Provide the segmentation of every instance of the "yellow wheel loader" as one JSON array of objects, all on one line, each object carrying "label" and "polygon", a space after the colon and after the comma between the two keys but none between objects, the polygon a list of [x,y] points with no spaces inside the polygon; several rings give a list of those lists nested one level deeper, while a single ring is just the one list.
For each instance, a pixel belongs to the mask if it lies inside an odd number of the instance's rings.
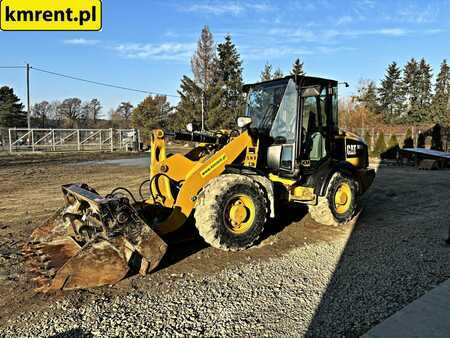
[{"label": "yellow wheel loader", "polygon": [[[38,286],[37,291],[65,290],[113,284],[134,273],[146,274],[156,268],[167,250],[166,236],[178,230],[192,215],[199,233],[207,243],[216,248],[234,251],[246,249],[255,244],[271,218],[275,218],[282,202],[304,204],[308,206],[311,217],[319,223],[336,226],[350,222],[359,209],[359,198],[372,183],[375,173],[368,166],[368,148],[361,138],[338,128],[338,111],[337,82],[329,79],[301,76],[289,76],[284,78],[245,86],[246,106],[243,116],[238,118],[236,130],[225,132],[199,131],[190,123],[186,131],[166,132],[156,129],[152,134],[149,178],[142,183],[141,188],[148,190],[148,198],[137,199],[125,188],[117,188],[104,197],[85,184],[69,184],[62,187],[66,205],[44,224],[33,231],[31,240],[23,249]],[[165,144],[166,137],[194,142],[199,145],[186,154],[167,155]]]}]

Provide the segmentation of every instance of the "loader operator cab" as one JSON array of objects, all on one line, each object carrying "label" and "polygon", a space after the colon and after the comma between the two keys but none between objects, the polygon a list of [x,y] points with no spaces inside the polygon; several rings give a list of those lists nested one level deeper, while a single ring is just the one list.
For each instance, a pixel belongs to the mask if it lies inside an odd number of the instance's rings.
[{"label": "loader operator cab", "polygon": [[321,78],[288,76],[284,78],[245,86],[247,98],[245,115],[253,120],[249,128],[258,135],[261,141],[266,143],[267,147],[266,162],[269,170],[281,176],[296,178],[301,174],[306,176],[310,172],[314,172],[320,165],[330,157],[333,137],[334,133],[337,128],[337,82]]}]

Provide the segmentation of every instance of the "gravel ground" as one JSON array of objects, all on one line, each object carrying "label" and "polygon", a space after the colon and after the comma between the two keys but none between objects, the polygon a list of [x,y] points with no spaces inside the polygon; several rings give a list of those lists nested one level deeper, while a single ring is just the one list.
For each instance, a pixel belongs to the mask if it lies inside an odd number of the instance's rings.
[{"label": "gravel ground", "polygon": [[190,335],[223,336],[287,336],[305,333],[314,310],[320,302],[321,290],[325,289],[330,276],[339,257],[341,244],[334,243],[293,250],[283,257],[258,264],[249,264],[227,270],[215,275],[199,279],[191,279],[189,275],[180,277],[175,275],[165,286],[171,292],[156,294],[152,291],[137,291],[112,299],[101,297],[79,308],[64,300],[58,301],[54,304],[53,311],[25,314],[20,318],[20,322],[27,322],[39,315],[39,320],[30,325],[19,329],[13,324],[6,328],[4,332],[7,337],[26,336],[47,336],[62,333],[78,335],[82,333],[97,336],[117,336],[162,335],[167,337]]},{"label": "gravel ground", "polygon": [[[0,336],[11,337],[23,336],[44,337],[55,335],[60,337],[81,336],[180,336],[191,335],[214,336],[359,336],[375,325],[441,282],[450,277],[450,249],[442,244],[448,230],[450,203],[450,171],[427,172],[408,168],[380,168],[373,187],[364,199],[366,207],[355,229],[347,227],[341,236],[294,247],[277,256],[238,263],[234,266],[229,266],[216,273],[201,275],[186,272],[179,274],[161,273],[150,275],[123,292],[108,292],[116,287],[72,293],[49,300],[47,306],[36,310],[30,309],[7,321]],[[249,251],[250,255],[264,249],[254,248]],[[200,264],[216,264],[212,259]],[[300,226],[304,223],[295,223],[287,227]],[[77,297],[87,298],[78,303]]]}]

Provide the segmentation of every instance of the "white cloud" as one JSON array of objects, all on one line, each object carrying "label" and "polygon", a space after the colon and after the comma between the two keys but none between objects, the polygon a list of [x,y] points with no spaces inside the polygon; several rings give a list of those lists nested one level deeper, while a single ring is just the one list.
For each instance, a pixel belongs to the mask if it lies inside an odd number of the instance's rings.
[{"label": "white cloud", "polygon": [[310,48],[305,48],[288,45],[279,45],[274,47],[254,46],[242,46],[242,58],[245,60],[268,60],[279,59],[287,56],[291,58],[300,57],[308,55],[331,54],[339,52],[344,52],[353,51],[356,49],[352,47],[340,46],[333,47],[327,46],[314,46]]},{"label": "white cloud", "polygon": [[72,38],[74,39],[69,39],[63,40],[64,45],[65,44],[74,45],[95,45],[99,43],[101,41],[97,40],[81,38]]},{"label": "white cloud", "polygon": [[294,38],[298,40],[310,42],[316,41],[318,37],[317,35],[313,30],[303,29],[295,29],[277,28],[273,28],[268,31],[269,35],[278,36],[282,36],[287,37]]},{"label": "white cloud", "polygon": [[257,47],[241,47],[242,52],[242,56],[244,60],[269,60],[274,59],[281,58],[287,55],[292,55],[297,56],[314,54],[313,50],[307,49],[298,48],[287,46],[267,47],[259,46]]},{"label": "white cloud", "polygon": [[196,47],[196,43],[173,43],[167,42],[160,44],[125,43],[114,46],[113,49],[123,56],[128,58],[139,59],[169,60],[176,61],[188,61],[194,52]]},{"label": "white cloud", "polygon": [[233,15],[238,15],[243,13],[247,11],[251,11],[264,12],[269,11],[273,8],[270,4],[263,2],[230,1],[208,1],[189,5],[180,5],[179,9],[183,11],[204,13],[216,15],[228,14]]},{"label": "white cloud", "polygon": [[431,23],[436,21],[437,16],[439,12],[439,8],[428,4],[425,8],[421,8],[414,6],[404,7],[400,8],[396,14],[392,19],[404,22],[420,24]]},{"label": "white cloud", "polygon": [[346,29],[348,30],[338,29],[317,30],[307,29],[298,29],[294,30],[285,28],[273,28],[268,31],[269,35],[276,37],[290,38],[296,41],[311,42],[332,42],[344,37],[348,37],[352,38],[364,36],[383,36],[398,37],[413,34],[413,33],[418,34],[435,34],[440,32],[443,30],[435,29],[430,29],[426,31],[417,31],[404,29],[404,28],[395,27],[393,28],[383,28],[366,30],[356,29]]},{"label": "white cloud", "polygon": [[353,20],[354,19],[350,16],[344,16],[340,17],[336,22],[336,25],[344,25],[352,22]]}]

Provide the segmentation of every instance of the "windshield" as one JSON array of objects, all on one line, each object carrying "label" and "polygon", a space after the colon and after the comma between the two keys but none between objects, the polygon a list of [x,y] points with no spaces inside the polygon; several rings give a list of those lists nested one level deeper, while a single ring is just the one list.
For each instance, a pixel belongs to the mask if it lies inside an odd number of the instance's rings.
[{"label": "windshield", "polygon": [[264,85],[253,88],[249,93],[247,98],[246,115],[252,117],[252,126],[256,128],[261,132],[265,133],[269,133],[274,119],[282,100],[287,84],[286,82],[282,84],[273,85]]},{"label": "windshield", "polygon": [[248,96],[247,103],[246,116],[252,117],[252,125],[263,133],[269,134],[272,138],[280,140],[284,139],[283,143],[287,142],[290,143],[294,141],[295,137],[297,109],[297,90],[294,82],[291,80],[287,83],[272,85],[268,85],[257,87],[251,90]]}]

